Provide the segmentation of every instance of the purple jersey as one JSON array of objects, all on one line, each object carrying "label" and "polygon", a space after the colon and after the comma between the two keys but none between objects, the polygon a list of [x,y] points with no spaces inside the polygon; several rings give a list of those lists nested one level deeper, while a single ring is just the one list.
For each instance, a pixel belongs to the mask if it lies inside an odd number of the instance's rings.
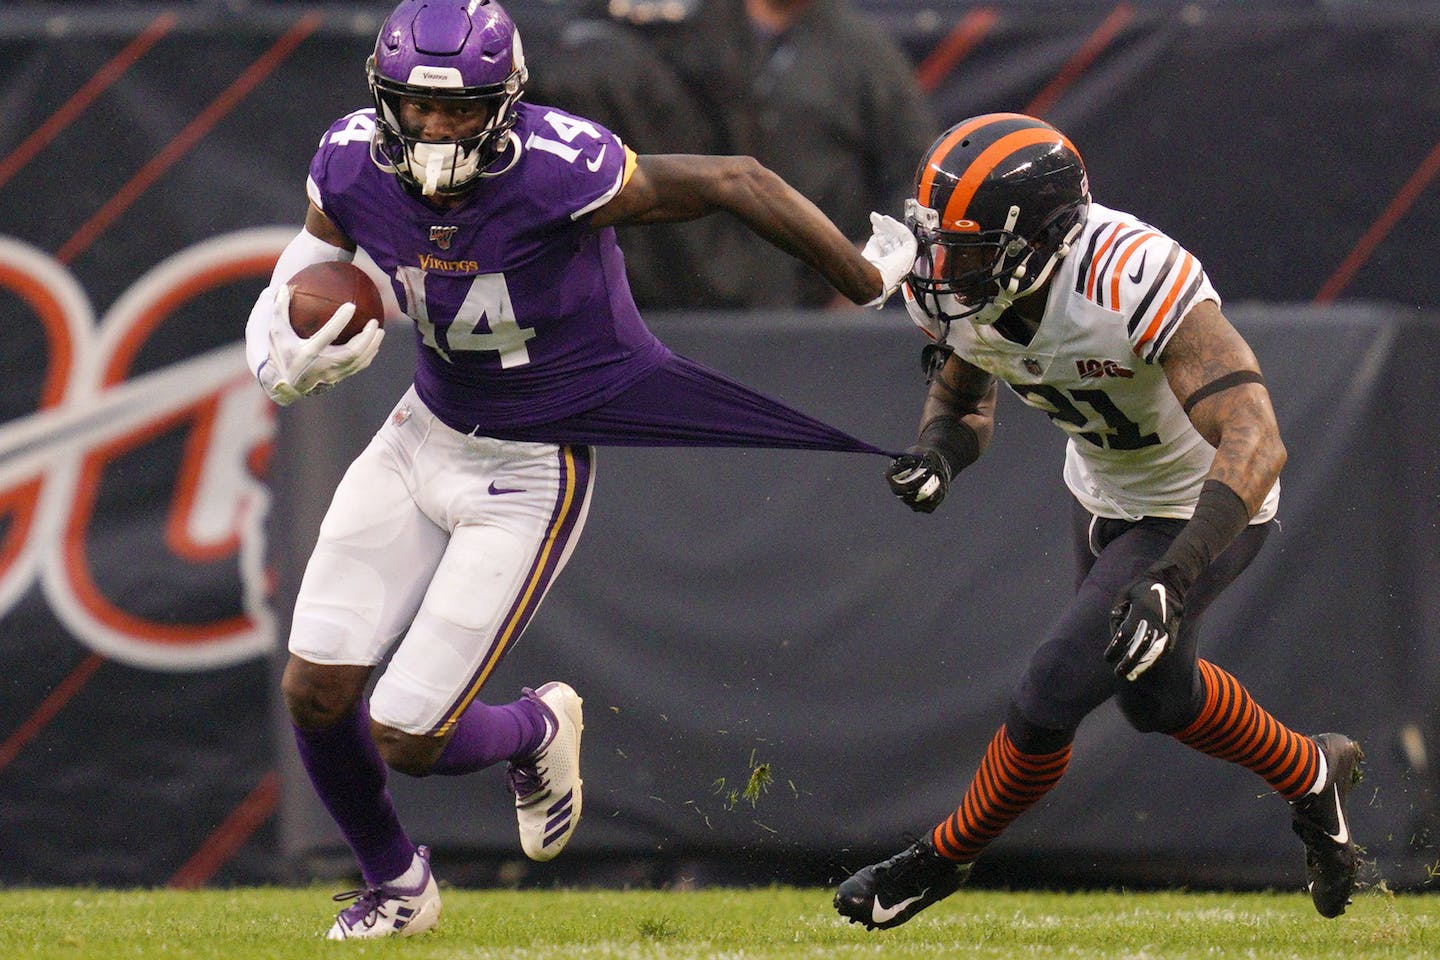
[{"label": "purple jersey", "polygon": [[633,301],[613,229],[592,230],[586,216],[620,191],[627,152],[616,136],[598,125],[551,107],[519,103],[515,129],[521,152],[513,167],[498,176],[483,178],[460,205],[444,211],[404,191],[396,177],[378,169],[369,157],[374,110],[360,110],[336,121],[325,134],[310,167],[309,198],[389,275],[400,304],[415,324],[420,346],[415,384],[422,399],[444,423],[463,432],[497,433],[565,418],[603,404],[663,364],[670,352],[645,326]]}]

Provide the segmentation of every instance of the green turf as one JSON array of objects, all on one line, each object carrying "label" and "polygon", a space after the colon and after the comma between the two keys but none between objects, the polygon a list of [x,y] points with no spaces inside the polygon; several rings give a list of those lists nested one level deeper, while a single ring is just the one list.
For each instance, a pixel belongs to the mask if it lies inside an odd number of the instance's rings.
[{"label": "green turf", "polygon": [[1001,958],[1054,957],[1103,960],[1250,958],[1307,960],[1440,957],[1440,896],[1366,893],[1338,921],[1320,919],[1304,896],[1291,894],[1087,893],[1064,894],[963,891],[894,930],[873,933],[845,923],[830,909],[828,890],[783,888],[678,892],[446,890],[439,930],[413,939],[331,944],[319,939],[331,916],[328,887],[299,889],[253,888],[193,892],[68,889],[23,889],[0,891],[0,958],[7,960],[123,960],[127,958],[224,958],[230,960],[357,957],[454,958],[722,958]]}]

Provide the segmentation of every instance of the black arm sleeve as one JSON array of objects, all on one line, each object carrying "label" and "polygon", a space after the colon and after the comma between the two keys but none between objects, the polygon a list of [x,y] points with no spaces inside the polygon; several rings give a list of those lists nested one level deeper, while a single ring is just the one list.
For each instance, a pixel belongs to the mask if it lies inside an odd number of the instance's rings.
[{"label": "black arm sleeve", "polygon": [[952,477],[963,469],[976,461],[980,455],[979,437],[972,428],[955,416],[941,415],[928,420],[921,430],[916,445],[911,451],[921,453],[934,452],[944,460]]},{"label": "black arm sleeve", "polygon": [[1204,483],[1193,515],[1164,555],[1148,571],[1183,596],[1215,557],[1233,542],[1249,523],[1249,512],[1243,500],[1227,484],[1215,479],[1208,479]]}]

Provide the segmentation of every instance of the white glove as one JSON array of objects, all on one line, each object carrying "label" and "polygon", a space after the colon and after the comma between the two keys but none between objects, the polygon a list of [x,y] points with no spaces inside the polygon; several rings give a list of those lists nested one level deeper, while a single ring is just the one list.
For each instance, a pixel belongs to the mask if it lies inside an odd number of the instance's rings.
[{"label": "white glove", "polygon": [[918,244],[911,230],[898,219],[872,211],[870,218],[873,232],[862,251],[862,257],[876,267],[880,273],[882,281],[882,290],[879,296],[864,305],[879,308],[910,273],[918,252]]},{"label": "white glove", "polygon": [[384,333],[377,320],[370,320],[361,331],[344,344],[335,345],[333,341],[349,322],[355,311],[355,303],[342,304],[327,322],[309,338],[300,338],[290,326],[289,313],[290,287],[282,283],[275,295],[275,306],[269,328],[270,353],[257,372],[257,379],[275,403],[285,406],[304,396],[333,385],[368,366],[378,352]]}]

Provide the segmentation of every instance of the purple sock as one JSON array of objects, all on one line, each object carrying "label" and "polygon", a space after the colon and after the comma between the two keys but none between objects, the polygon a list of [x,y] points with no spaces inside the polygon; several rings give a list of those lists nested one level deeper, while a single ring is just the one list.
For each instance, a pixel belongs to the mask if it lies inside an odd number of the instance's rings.
[{"label": "purple sock", "polygon": [[356,857],[367,885],[374,886],[398,876],[410,867],[416,850],[400,823],[386,786],[387,770],[370,734],[368,706],[362,702],[354,713],[331,728],[308,731],[295,728],[295,738],[301,760],[319,798],[339,828]]},{"label": "purple sock", "polygon": [[545,713],[535,701],[525,697],[515,702],[501,706],[493,706],[475,701],[463,712],[455,725],[454,732],[432,768],[431,773],[446,775],[466,774],[492,765],[501,761],[521,757],[534,752],[543,741],[546,731]]}]

